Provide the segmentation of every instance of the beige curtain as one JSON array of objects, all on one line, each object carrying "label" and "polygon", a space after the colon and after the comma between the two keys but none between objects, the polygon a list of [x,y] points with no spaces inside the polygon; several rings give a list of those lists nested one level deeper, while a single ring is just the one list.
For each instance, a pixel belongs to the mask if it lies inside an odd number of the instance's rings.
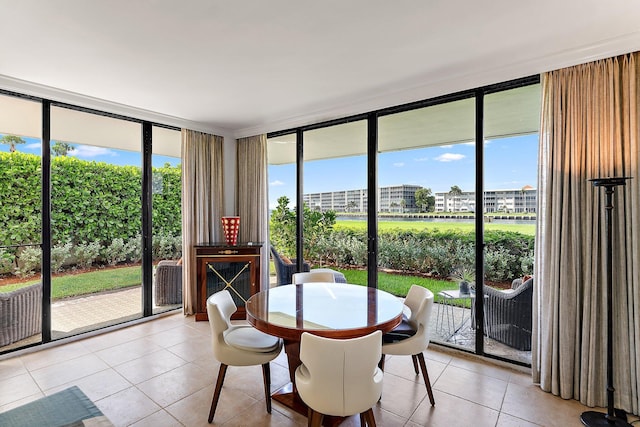
[{"label": "beige curtain", "polygon": [[223,137],[182,129],[182,225],[183,247],[183,310],[185,314],[193,314],[196,310],[196,264],[193,246],[199,243],[219,241],[221,231],[220,220],[224,211],[223,154]]},{"label": "beige curtain", "polygon": [[594,187],[588,179],[599,177],[633,176],[626,186],[616,188],[613,201],[613,242],[614,370],[615,406],[637,414],[639,408],[640,326],[640,176],[638,172],[639,150],[639,54],[635,53],[543,74],[542,112],[540,137],[538,226],[536,238],[534,308],[534,333],[532,357],[533,380],[540,383],[541,388],[564,398],[573,398],[589,406],[606,406],[606,257],[605,198],[603,189]]},{"label": "beige curtain", "polygon": [[261,270],[261,285],[263,289],[268,287],[269,281],[268,219],[268,199],[267,170],[266,135],[237,139],[237,175],[236,198],[237,212],[240,219],[239,241],[246,242],[263,242],[261,257],[262,261]]}]

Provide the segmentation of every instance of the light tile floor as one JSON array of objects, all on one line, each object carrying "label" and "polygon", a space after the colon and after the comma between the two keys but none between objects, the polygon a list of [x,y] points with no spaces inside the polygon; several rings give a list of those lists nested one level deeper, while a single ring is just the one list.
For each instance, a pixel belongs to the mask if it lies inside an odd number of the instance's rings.
[{"label": "light tile floor", "polygon": [[[209,325],[205,322],[195,322],[193,318],[174,313],[157,319],[108,333],[29,353],[8,354],[0,358],[0,412],[10,409],[73,385],[80,387],[116,426],[209,426],[206,420],[219,365],[211,354]],[[544,392],[532,384],[528,373],[496,365],[468,355],[459,355],[432,345],[425,353],[437,405],[431,407],[426,396],[426,390],[420,378],[414,375],[410,357],[387,357],[382,400],[374,407],[378,426],[547,426],[580,426],[579,414],[587,408],[572,400],[564,400]],[[257,367],[229,367],[214,424],[228,426],[305,426],[307,419],[274,402],[272,415],[266,413],[262,391],[261,369]],[[287,359],[283,353],[272,365],[272,390],[288,382]],[[350,417],[342,425],[346,427],[359,426],[358,417]]]}]

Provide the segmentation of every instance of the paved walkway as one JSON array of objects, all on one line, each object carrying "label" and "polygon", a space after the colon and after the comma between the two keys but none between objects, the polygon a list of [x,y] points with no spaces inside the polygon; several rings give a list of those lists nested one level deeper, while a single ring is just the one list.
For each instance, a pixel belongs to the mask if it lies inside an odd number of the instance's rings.
[{"label": "paved walkway", "polygon": [[[52,306],[52,334],[54,338],[75,334],[122,322],[133,319],[142,317],[142,287],[135,287],[123,290],[97,294],[54,302]],[[153,305],[153,312],[164,311],[174,308],[181,306],[179,305],[157,306]]]}]

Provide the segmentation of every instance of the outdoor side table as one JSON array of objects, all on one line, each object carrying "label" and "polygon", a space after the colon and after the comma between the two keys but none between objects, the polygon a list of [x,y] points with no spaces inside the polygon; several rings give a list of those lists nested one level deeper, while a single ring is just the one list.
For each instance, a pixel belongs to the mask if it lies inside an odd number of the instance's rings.
[{"label": "outdoor side table", "polygon": [[[475,292],[473,291],[462,295],[458,289],[453,290],[447,290],[439,292],[438,295],[441,299],[438,309],[436,324],[436,332],[443,337],[444,342],[453,339],[457,343],[457,336],[464,328],[468,321],[473,329],[475,322]],[[486,314],[484,324],[486,334],[487,328]],[[466,301],[470,302],[470,309],[466,308]]]}]

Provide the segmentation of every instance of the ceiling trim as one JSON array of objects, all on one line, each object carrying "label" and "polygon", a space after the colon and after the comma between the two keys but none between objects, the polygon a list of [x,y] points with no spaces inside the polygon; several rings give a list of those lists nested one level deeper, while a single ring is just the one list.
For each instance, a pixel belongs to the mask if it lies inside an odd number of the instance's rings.
[{"label": "ceiling trim", "polygon": [[49,100],[85,108],[123,116],[143,121],[148,121],[159,124],[173,126],[223,136],[228,136],[234,134],[230,129],[215,128],[205,124],[130,106],[59,89],[22,80],[6,76],[0,74],[0,87],[5,90],[20,94]]},{"label": "ceiling trim", "polygon": [[306,114],[236,130],[233,135],[238,138],[296,128],[386,108],[499,83],[572,66],[633,52],[640,50],[640,30],[635,32],[609,39],[597,44],[584,45],[536,58],[513,62],[509,65],[498,68],[487,67],[487,60],[468,67],[463,70],[441,70],[438,75],[424,75],[419,81],[406,82],[400,90],[396,87],[379,91],[378,95],[352,103],[347,101],[317,109]]}]

